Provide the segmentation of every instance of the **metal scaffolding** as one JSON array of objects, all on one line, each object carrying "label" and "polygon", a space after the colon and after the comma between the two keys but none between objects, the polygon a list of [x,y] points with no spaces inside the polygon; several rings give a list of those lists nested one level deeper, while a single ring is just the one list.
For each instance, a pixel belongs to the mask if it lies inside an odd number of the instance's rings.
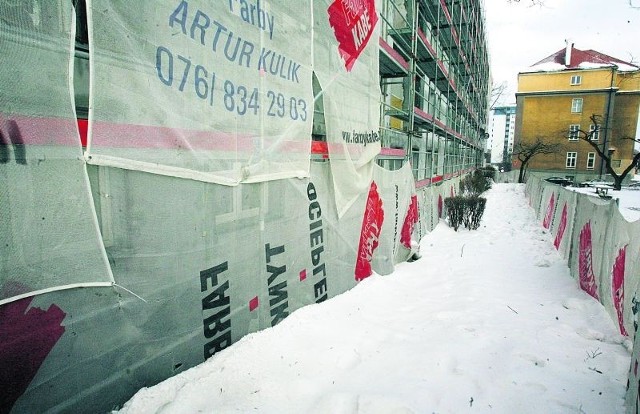
[{"label": "metal scaffolding", "polygon": [[486,137],[489,85],[489,64],[482,6],[480,0],[383,0],[381,11],[380,63],[381,109],[381,128],[383,151],[378,162],[385,167],[398,167],[401,163],[389,164],[387,153],[402,154],[411,164],[418,185],[426,185],[435,182],[434,178],[446,179],[482,164],[484,141]]}]

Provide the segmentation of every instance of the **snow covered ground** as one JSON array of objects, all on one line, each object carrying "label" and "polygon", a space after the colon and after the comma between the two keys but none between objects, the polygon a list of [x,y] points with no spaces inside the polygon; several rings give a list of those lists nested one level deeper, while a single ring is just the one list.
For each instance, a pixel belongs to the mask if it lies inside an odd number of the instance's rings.
[{"label": "snow covered ground", "polygon": [[191,413],[199,411],[221,413],[551,413],[624,413],[624,397],[630,358],[630,341],[621,336],[599,303],[581,291],[552,244],[549,234],[537,222],[526,200],[522,184],[496,184],[486,195],[489,201],[480,229],[472,232],[462,228],[456,233],[442,222],[421,241],[421,260],[400,264],[391,276],[371,276],[352,290],[319,305],[308,306],[297,311],[275,327],[248,336],[201,365],[136,394],[121,410],[126,413]]}]

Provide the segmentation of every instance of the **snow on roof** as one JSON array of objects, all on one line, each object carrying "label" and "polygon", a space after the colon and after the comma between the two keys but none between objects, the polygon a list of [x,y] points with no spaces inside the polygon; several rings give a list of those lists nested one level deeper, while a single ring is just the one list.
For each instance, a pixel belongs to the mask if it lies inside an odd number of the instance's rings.
[{"label": "snow on roof", "polygon": [[523,72],[538,72],[601,68],[616,66],[619,71],[639,71],[640,67],[629,62],[626,62],[594,50],[581,50],[577,49],[572,45],[570,49],[570,60],[569,65],[565,64],[565,59],[568,48],[564,48],[543,59],[522,71]]},{"label": "snow on roof", "polygon": [[526,68],[520,72],[546,72],[561,71],[567,68],[563,65],[558,63],[552,62],[545,62]]}]

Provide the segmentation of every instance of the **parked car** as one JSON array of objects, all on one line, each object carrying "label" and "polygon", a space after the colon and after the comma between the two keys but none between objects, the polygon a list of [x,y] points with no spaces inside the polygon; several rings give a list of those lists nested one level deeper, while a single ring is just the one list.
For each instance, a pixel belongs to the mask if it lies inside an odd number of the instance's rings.
[{"label": "parked car", "polygon": [[603,180],[591,179],[593,180],[588,180],[580,183],[578,187],[587,187],[604,186],[608,185],[613,186],[613,182],[601,181]]},{"label": "parked car", "polygon": [[545,181],[563,186],[568,186],[573,184],[573,180],[563,177],[549,177],[545,179]]}]

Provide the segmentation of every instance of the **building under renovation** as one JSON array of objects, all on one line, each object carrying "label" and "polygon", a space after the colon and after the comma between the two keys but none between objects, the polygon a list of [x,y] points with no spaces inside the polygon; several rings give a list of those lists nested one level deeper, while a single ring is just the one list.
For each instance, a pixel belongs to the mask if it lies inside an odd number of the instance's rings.
[{"label": "building under renovation", "polygon": [[478,165],[482,156],[481,152],[486,137],[489,83],[489,62],[484,27],[484,15],[479,1],[425,1],[383,0],[381,12],[380,55],[380,82],[383,101],[381,107],[381,130],[384,154],[395,154],[395,149],[401,149],[410,156],[413,173],[418,186],[431,183],[468,167]]},{"label": "building under renovation", "polygon": [[372,274],[391,275],[395,264],[409,259],[422,236],[433,229],[443,215],[443,199],[457,194],[460,178],[482,162],[486,126],[489,65],[480,0],[307,0],[292,2],[272,0],[122,2],[115,0],[35,0],[0,2],[0,42],[3,52],[0,68],[0,332],[0,412],[106,412],[121,405],[137,391],[201,363],[248,334],[277,324],[297,309],[335,297]]}]

